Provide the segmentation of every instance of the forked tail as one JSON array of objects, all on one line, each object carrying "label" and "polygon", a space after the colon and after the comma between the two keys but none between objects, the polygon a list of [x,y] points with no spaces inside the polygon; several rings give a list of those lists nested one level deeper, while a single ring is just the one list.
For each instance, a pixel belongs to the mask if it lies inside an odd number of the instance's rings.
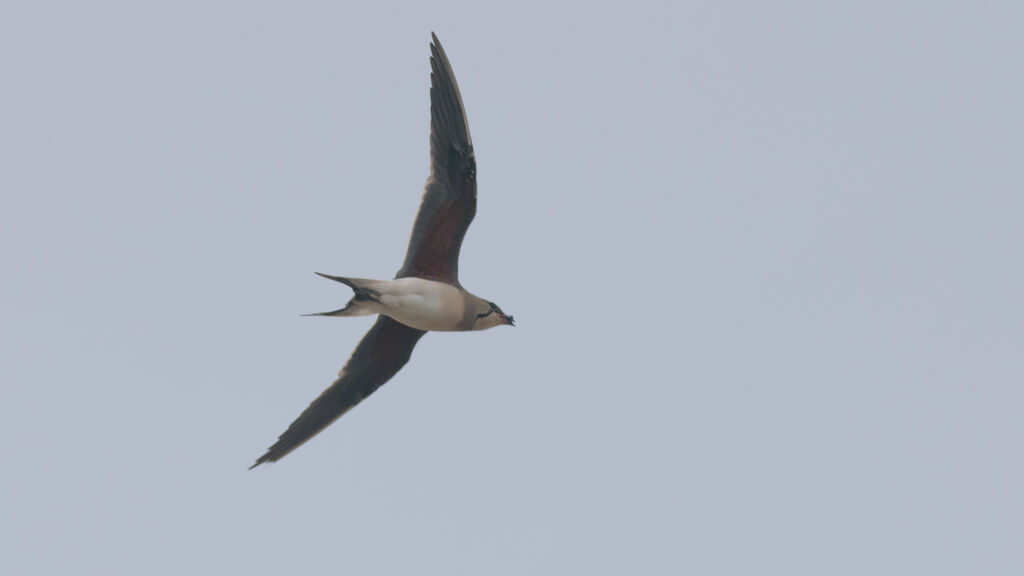
[{"label": "forked tail", "polygon": [[378,302],[379,292],[368,287],[370,280],[333,276],[317,272],[319,276],[345,284],[353,290],[354,296],[343,308],[328,312],[306,314],[302,316],[330,316],[343,317],[369,315],[375,313],[368,304]]}]

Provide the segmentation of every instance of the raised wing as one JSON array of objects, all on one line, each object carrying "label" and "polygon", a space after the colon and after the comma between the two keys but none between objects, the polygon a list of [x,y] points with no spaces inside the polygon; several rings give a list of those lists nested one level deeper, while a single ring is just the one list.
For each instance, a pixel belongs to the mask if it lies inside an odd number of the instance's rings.
[{"label": "raised wing", "polygon": [[462,240],[476,212],[476,166],[473,148],[461,96],[449,61],[436,35],[432,35],[431,54],[431,128],[430,145],[431,171],[411,236],[406,258],[396,277],[416,276],[458,285],[458,261]]},{"label": "raised wing", "polygon": [[276,462],[323,430],[393,377],[407,362],[415,345],[425,332],[404,325],[382,314],[375,324],[361,341],[333,384],[328,388],[298,417],[269,449],[254,464],[251,469],[265,462]]}]

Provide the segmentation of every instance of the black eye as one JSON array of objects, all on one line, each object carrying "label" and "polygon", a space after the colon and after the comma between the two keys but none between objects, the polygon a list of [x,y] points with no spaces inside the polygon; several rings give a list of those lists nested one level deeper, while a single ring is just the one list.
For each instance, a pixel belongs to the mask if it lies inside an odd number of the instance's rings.
[{"label": "black eye", "polygon": [[496,310],[498,309],[497,305],[492,302],[488,302],[489,305],[492,310]]}]

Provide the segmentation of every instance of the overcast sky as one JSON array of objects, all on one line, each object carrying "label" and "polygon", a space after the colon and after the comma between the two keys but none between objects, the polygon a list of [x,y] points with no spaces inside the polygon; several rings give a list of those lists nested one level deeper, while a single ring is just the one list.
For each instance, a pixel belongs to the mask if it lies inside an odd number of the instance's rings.
[{"label": "overcast sky", "polygon": [[[0,420],[0,572],[7,574],[533,574],[870,575],[1024,574],[1024,265],[1024,9],[1019,2],[627,2],[616,8],[585,3],[385,3],[119,2],[14,2],[0,4]],[[462,91],[478,158],[479,210],[462,248],[462,284],[516,316],[518,327],[465,334],[428,334],[397,377],[319,436],[277,464],[245,470],[333,378],[374,319],[299,317],[344,305],[351,292],[312,273],[389,278],[399,268],[428,172],[430,30],[444,43]]]}]

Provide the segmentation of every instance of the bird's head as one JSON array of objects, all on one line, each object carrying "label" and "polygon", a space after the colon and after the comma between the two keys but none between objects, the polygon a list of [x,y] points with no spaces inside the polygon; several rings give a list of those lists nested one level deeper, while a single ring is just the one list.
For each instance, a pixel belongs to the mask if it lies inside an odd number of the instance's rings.
[{"label": "bird's head", "polygon": [[506,315],[496,304],[481,299],[478,303],[475,319],[471,330],[484,330],[495,326],[504,325],[514,326],[514,318],[510,315]]}]

